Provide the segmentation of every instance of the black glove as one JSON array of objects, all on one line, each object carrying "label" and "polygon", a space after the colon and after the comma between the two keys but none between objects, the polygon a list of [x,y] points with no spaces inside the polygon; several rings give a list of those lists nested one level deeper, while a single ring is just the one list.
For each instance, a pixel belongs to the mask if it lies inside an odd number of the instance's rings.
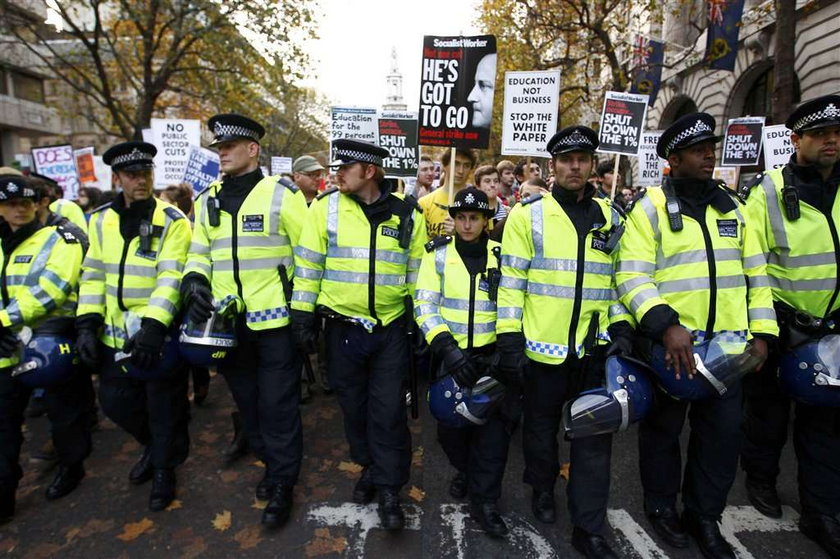
[{"label": "black glove", "polygon": [[446,370],[455,380],[460,387],[472,387],[481,376],[481,372],[460,348],[452,335],[448,332],[442,332],[433,339],[430,348],[435,357],[442,361]]},{"label": "black glove", "polygon": [[20,346],[20,341],[15,333],[11,331],[8,327],[0,326],[0,358],[7,358],[11,357],[16,353]]},{"label": "black glove", "polygon": [[525,338],[523,333],[519,332],[513,333],[506,333],[497,335],[496,347],[498,354],[498,359],[497,372],[506,379],[510,380],[519,378],[527,363],[527,360],[524,353],[525,343]]},{"label": "black glove", "polygon": [[606,353],[606,357],[617,356],[628,356],[632,355],[633,349],[633,339],[625,336],[620,336],[615,338],[614,338]]},{"label": "black glove", "polygon": [[83,364],[92,372],[97,371],[100,363],[100,351],[99,330],[104,325],[104,320],[102,316],[94,313],[89,313],[77,317],[76,322],[77,338],[76,343],[80,358]]},{"label": "black glove", "polygon": [[312,312],[296,310],[291,310],[291,321],[292,332],[295,342],[300,351],[305,355],[316,354],[318,350],[317,341],[318,343],[319,328],[317,316]]},{"label": "black glove", "polygon": [[211,289],[207,284],[205,278],[192,274],[182,282],[181,295],[189,318],[192,322],[199,323],[207,321],[212,315],[215,308]]},{"label": "black glove", "polygon": [[143,318],[140,330],[131,337],[124,345],[123,352],[131,354],[131,363],[142,369],[149,369],[154,367],[160,360],[166,334],[166,327],[161,323],[154,319],[148,318]]}]

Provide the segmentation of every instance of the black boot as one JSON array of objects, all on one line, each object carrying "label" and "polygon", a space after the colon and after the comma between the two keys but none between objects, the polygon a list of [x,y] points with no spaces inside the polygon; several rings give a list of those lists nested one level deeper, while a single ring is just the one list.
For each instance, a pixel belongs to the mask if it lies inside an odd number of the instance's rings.
[{"label": "black boot", "polygon": [[778,519],[782,517],[782,512],[780,500],[775,486],[770,484],[756,482],[747,477],[745,483],[748,498],[753,507],[762,514],[771,518]]},{"label": "black boot", "polygon": [[472,502],[470,508],[471,516],[481,527],[484,532],[493,537],[505,537],[508,533],[508,529],[498,510],[496,503],[484,503]]},{"label": "black boot", "polygon": [[48,487],[46,491],[46,500],[55,500],[65,496],[75,490],[79,483],[85,476],[85,471],[81,463],[68,466],[60,465],[57,473],[53,481]]},{"label": "black boot", "polygon": [[153,471],[151,463],[151,446],[146,446],[140,458],[137,462],[131,469],[129,473],[129,480],[131,484],[139,485],[149,481],[152,477]]},{"label": "black boot", "polygon": [[234,437],[227,449],[223,453],[225,458],[228,462],[232,462],[244,456],[248,453],[248,443],[246,434],[243,427],[243,423],[240,412],[236,411],[231,414],[234,430]]},{"label": "black boot", "polygon": [[618,559],[618,557],[609,546],[603,536],[590,533],[578,527],[573,528],[572,544],[575,549],[589,559]]},{"label": "black boot", "polygon": [[6,487],[0,486],[0,525],[10,522],[13,518],[15,511],[15,498],[16,488]]},{"label": "black boot", "polygon": [[450,496],[456,499],[463,499],[467,496],[468,486],[467,477],[464,472],[458,471],[450,482],[449,491]]},{"label": "black boot", "polygon": [[354,488],[352,496],[353,502],[359,504],[368,504],[372,502],[376,492],[376,488],[373,483],[371,478],[370,467],[367,466],[363,468],[361,475]]},{"label": "black boot", "polygon": [[276,485],[276,483],[269,478],[267,471],[259,483],[256,488],[255,495],[258,500],[268,500],[273,496]]},{"label": "black boot", "polygon": [[670,506],[659,508],[651,512],[646,513],[655,531],[665,542],[674,547],[679,548],[685,548],[689,546],[689,538],[680,520],[679,516],[674,508]]},{"label": "black boot", "polygon": [[269,502],[263,512],[261,523],[268,528],[278,528],[282,526],[289,520],[293,504],[293,486],[281,484],[278,484]]},{"label": "black boot", "polygon": [[682,521],[687,532],[695,539],[702,554],[708,559],[737,559],[732,547],[721,534],[717,520],[703,517],[689,511],[684,511]]},{"label": "black boot", "polygon": [[835,559],[840,558],[840,524],[836,518],[829,516],[812,513],[805,513],[800,517],[799,524],[799,528],[802,533],[822,547],[829,556]]},{"label": "black boot", "polygon": [[210,376],[208,370],[204,368],[192,368],[193,394],[193,404],[200,407],[206,399],[209,393]]},{"label": "black boot", "polygon": [[385,530],[402,530],[405,524],[405,515],[400,503],[399,491],[391,488],[379,488],[380,494],[378,512],[382,526]]},{"label": "black boot", "polygon": [[553,524],[556,520],[556,506],[553,492],[541,491],[534,489],[532,495],[532,510],[538,521],[548,524]]},{"label": "black boot", "polygon": [[170,469],[155,469],[153,475],[153,480],[149,503],[150,510],[155,511],[161,511],[167,508],[175,498],[176,479],[174,470]]}]

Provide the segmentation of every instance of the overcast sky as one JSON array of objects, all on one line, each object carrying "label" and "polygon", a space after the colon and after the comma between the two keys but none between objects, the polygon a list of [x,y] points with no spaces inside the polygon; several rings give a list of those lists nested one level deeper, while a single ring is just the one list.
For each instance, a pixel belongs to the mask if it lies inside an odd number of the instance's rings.
[{"label": "overcast sky", "polygon": [[379,107],[386,101],[386,76],[389,72],[392,46],[396,48],[399,68],[403,76],[403,95],[409,110],[416,111],[418,107],[423,35],[465,35],[478,34],[476,17],[478,0],[319,0],[323,17],[319,23],[319,40],[311,42],[309,52],[313,59],[312,69],[316,74],[310,84],[326,95],[332,104]]}]

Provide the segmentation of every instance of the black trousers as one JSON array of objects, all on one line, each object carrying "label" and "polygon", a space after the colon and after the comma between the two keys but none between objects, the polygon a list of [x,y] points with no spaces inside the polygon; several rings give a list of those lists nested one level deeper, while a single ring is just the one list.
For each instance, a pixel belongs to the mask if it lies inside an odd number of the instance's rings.
[{"label": "black trousers", "polygon": [[150,446],[152,466],[156,469],[173,469],[185,461],[189,452],[189,403],[187,398],[188,380],[188,367],[180,366],[168,379],[152,381],[142,381],[128,377],[114,362],[114,349],[105,348],[100,376],[99,397],[103,413],[144,446]]},{"label": "black trousers", "polygon": [[[639,450],[640,470],[645,500],[645,510],[652,511],[666,507],[675,507],[681,479],[684,508],[704,518],[715,519],[720,517],[725,507],[728,493],[735,479],[741,442],[742,404],[742,385],[738,384],[728,390],[725,397],[691,402],[675,400],[657,388],[655,405],[647,417],[641,421],[639,432]],[[679,438],[682,431],[687,411],[691,427],[684,476],[682,472],[682,459]]]},{"label": "black trousers", "polygon": [[[840,512],[840,409],[812,406],[797,402],[793,430],[794,448],[797,456],[800,503],[804,514],[813,513],[835,516]],[[776,380],[778,358],[770,359],[760,373],[748,375],[744,380],[744,442],[741,452],[741,466],[751,480],[774,486],[780,472],[779,465],[780,456],[787,439],[791,407],[791,399],[781,391]]]},{"label": "black trousers", "polygon": [[404,385],[408,371],[409,347],[403,317],[384,327],[378,327],[370,334],[361,326],[328,319],[325,330],[329,381],[343,411],[345,432],[353,461],[363,466],[369,466],[373,483],[377,486],[398,489],[408,482],[411,457],[411,439],[407,423]]},{"label": "black trousers", "polygon": [[[77,372],[67,383],[47,389],[44,396],[51,427],[52,439],[61,465],[70,466],[80,463],[91,453],[90,411],[93,404],[92,397],[91,380],[88,375]],[[22,475],[19,459],[23,438],[21,428],[24,421],[24,412],[28,403],[32,389],[10,377],[11,368],[0,369],[0,486],[15,490]]]},{"label": "black trousers", "polygon": [[[535,490],[552,492],[560,470],[558,436],[564,403],[597,380],[597,375],[583,374],[581,361],[573,356],[560,365],[548,365],[531,361],[524,381],[524,400],[523,445],[525,461],[524,482],[532,486]],[[568,507],[573,525],[593,534],[603,534],[606,528],[606,513],[609,495],[612,434],[606,434],[572,440],[570,451],[570,475],[567,490]],[[581,383],[582,376],[590,378]]]},{"label": "black trousers", "polygon": [[219,372],[224,376],[243,419],[244,427],[250,447],[256,456],[265,463],[267,478],[276,483],[293,486],[298,480],[302,457],[302,428],[300,412],[300,374],[302,362],[294,345],[289,327],[277,328],[259,331],[252,330],[242,323],[237,326],[238,346],[219,367]]}]

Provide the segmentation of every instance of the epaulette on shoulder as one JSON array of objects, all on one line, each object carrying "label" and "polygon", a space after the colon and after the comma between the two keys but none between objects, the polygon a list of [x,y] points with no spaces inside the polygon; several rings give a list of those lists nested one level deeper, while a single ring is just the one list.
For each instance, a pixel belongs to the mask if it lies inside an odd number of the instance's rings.
[{"label": "epaulette on shoulder", "polygon": [[403,197],[402,200],[407,204],[417,211],[423,214],[423,210],[418,201],[413,195],[409,194]]},{"label": "epaulette on shoulder", "polygon": [[528,205],[542,200],[544,196],[544,194],[539,193],[541,194],[535,194],[531,196],[520,202],[521,205]]},{"label": "epaulette on shoulder", "polygon": [[319,200],[332,194],[338,191],[338,187],[334,186],[324,191],[316,196],[316,199]]},{"label": "epaulette on shoulder", "polygon": [[449,235],[442,235],[437,237],[436,237],[429,241],[424,245],[427,253],[430,253],[441,247],[445,246],[453,240],[453,237]]},{"label": "epaulette on shoulder", "polygon": [[56,226],[56,231],[62,238],[66,243],[71,244],[76,244],[80,242],[79,238],[74,233],[71,229],[67,227],[63,224]]},{"label": "epaulette on shoulder", "polygon": [[604,198],[608,206],[612,211],[616,211],[620,217],[625,218],[626,216],[626,210],[614,201],[608,198]]},{"label": "epaulette on shoulder", "polygon": [[762,182],[764,177],[764,173],[758,173],[751,182],[744,185],[740,188],[738,192],[738,196],[741,201],[745,203],[749,196],[753,188],[757,186]]},{"label": "epaulette on shoulder", "polygon": [[113,202],[108,202],[108,203],[101,205],[94,209],[91,213],[97,213],[106,210],[111,207]]},{"label": "epaulette on shoulder", "polygon": [[203,195],[209,192],[212,183],[207,185],[196,193],[194,197],[196,200]]},{"label": "epaulette on shoulder", "polygon": [[281,176],[282,177],[278,177],[277,184],[281,184],[291,191],[291,192],[296,193],[300,190],[298,186],[292,181],[286,178]]},{"label": "epaulette on shoulder", "polygon": [[168,217],[173,220],[183,219],[185,217],[181,211],[174,207],[166,207],[162,209]]}]

